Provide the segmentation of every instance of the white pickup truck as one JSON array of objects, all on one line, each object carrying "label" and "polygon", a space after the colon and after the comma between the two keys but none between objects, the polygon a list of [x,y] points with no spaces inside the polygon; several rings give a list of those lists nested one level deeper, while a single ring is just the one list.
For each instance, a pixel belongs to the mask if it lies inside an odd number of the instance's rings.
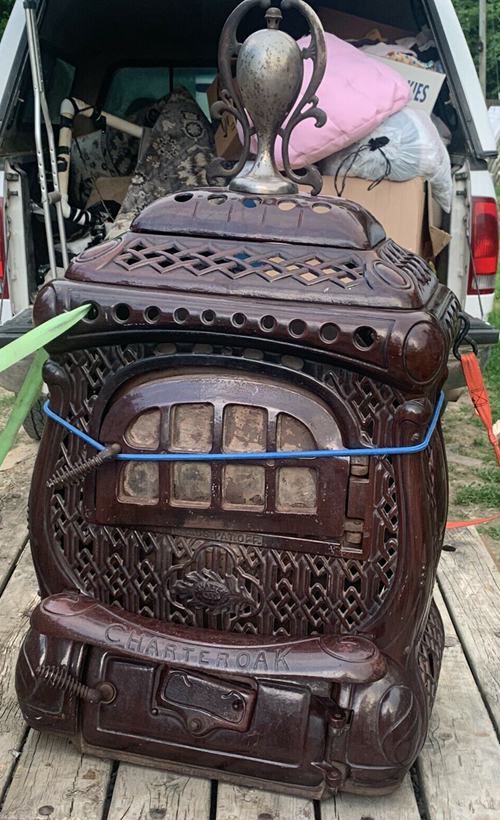
[{"label": "white pickup truck", "polygon": [[[208,113],[206,92],[216,73],[218,39],[224,21],[237,0],[127,0],[16,0],[0,45],[0,187],[0,217],[5,225],[0,241],[0,275],[3,279],[0,338],[5,341],[29,326],[29,306],[50,268],[37,164],[36,127],[24,6],[32,7],[38,22],[42,65],[49,111],[57,140],[61,100],[74,97],[118,117],[128,116],[142,105],[158,100],[180,83],[187,87]],[[451,0],[323,0],[312,4],[368,20],[373,25],[389,25],[416,33],[426,29],[433,38],[446,78],[438,101],[439,115],[451,133],[449,148],[453,174],[453,196],[451,214],[443,214],[441,228],[451,235],[451,241],[436,263],[438,275],[457,295],[472,319],[471,333],[485,358],[489,346],[497,342],[498,333],[486,322],[493,303],[498,256],[498,221],[495,190],[487,165],[497,152],[475,68]],[[85,246],[85,231],[67,225],[69,257]],[[84,135],[103,126],[97,115],[94,122],[79,116],[74,135]],[[58,274],[65,272],[54,214],[53,227]],[[450,370],[449,390],[459,386],[458,367]],[[1,383],[15,390],[15,385],[6,376]],[[96,242],[95,230],[87,233],[87,241]],[[73,204],[85,209],[85,200]]]}]

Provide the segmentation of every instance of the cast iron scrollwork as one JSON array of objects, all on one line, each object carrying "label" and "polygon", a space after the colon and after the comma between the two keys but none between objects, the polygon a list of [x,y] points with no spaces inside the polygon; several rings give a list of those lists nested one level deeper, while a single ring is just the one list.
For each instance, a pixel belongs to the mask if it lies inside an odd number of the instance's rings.
[{"label": "cast iron scrollwork", "polygon": [[[233,177],[229,189],[251,194],[278,195],[297,193],[299,183],[310,186],[313,194],[318,194],[322,186],[321,174],[311,165],[298,174],[292,170],[289,155],[290,138],[294,128],[305,119],[314,118],[317,127],[324,126],[327,115],[319,108],[316,93],[326,68],[326,51],[323,30],[319,18],[303,0],[282,0],[281,8],[271,7],[271,0],[244,0],[229,17],[222,32],[219,49],[219,68],[221,85],[220,100],[212,106],[213,117],[220,119],[226,114],[232,115],[240,124],[243,136],[242,154],[234,167],[227,168],[220,159],[213,173]],[[310,46],[301,49],[295,40],[279,28],[282,17],[281,9],[296,9],[306,18],[311,36]],[[237,38],[237,30],[243,18],[251,8],[259,4],[266,10],[267,29],[262,29],[250,35],[242,45]],[[278,170],[275,159],[275,143],[278,136],[282,138],[282,160],[285,176]],[[313,61],[311,77],[304,92],[300,94],[304,75],[304,62],[307,58]],[[247,168],[253,135],[257,137],[257,154],[250,169]],[[233,76],[233,63],[236,57],[236,76]]]}]

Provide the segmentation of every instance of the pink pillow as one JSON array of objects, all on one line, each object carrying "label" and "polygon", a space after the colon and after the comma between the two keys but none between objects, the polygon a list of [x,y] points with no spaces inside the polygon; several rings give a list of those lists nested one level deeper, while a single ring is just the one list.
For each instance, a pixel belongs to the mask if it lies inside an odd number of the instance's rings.
[{"label": "pink pillow", "polygon": [[[325,158],[367,135],[390,115],[400,110],[410,101],[411,93],[407,81],[393,69],[369,57],[358,49],[332,34],[324,32],[327,51],[327,65],[324,77],[317,93],[319,105],[327,114],[327,123],[321,128],[316,128],[315,121],[311,118],[299,123],[293,131],[289,145],[291,166],[297,169]],[[301,93],[304,92],[312,71],[312,61],[307,59],[304,63],[304,78]],[[276,146],[276,160],[279,167],[283,167],[281,159],[281,138],[277,137]],[[309,37],[305,37],[297,42],[300,48],[308,46]],[[256,150],[257,143],[255,137],[252,141],[252,151]]]}]

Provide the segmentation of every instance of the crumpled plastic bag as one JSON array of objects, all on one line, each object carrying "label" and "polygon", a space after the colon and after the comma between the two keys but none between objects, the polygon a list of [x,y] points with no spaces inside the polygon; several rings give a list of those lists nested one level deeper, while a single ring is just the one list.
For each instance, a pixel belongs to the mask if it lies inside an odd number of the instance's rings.
[{"label": "crumpled plastic bag", "polygon": [[407,107],[387,118],[365,138],[318,163],[319,168],[323,175],[335,176],[337,192],[341,195],[342,181],[346,176],[360,177],[369,180],[378,181],[385,178],[395,181],[404,181],[421,176],[431,183],[433,196],[446,213],[451,211],[452,191],[452,179],[450,157],[436,127],[427,113]]}]

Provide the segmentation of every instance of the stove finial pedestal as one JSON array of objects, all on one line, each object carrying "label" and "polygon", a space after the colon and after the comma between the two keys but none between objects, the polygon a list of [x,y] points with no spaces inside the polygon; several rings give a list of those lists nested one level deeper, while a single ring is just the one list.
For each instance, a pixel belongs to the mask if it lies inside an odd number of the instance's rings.
[{"label": "stove finial pedestal", "polygon": [[[316,14],[301,0],[283,0],[280,8],[271,6],[269,0],[244,0],[229,17],[222,32],[219,50],[219,68],[221,80],[221,100],[212,107],[212,113],[217,119],[229,112],[239,121],[243,134],[243,147],[241,156],[235,167],[227,170],[219,160],[217,174],[234,177],[229,184],[230,190],[251,194],[274,195],[288,195],[297,193],[299,183],[311,186],[313,193],[319,193],[322,185],[321,176],[315,167],[308,167],[299,175],[292,170],[289,159],[289,140],[294,127],[305,118],[314,117],[318,128],[325,124],[326,115],[318,106],[318,99],[315,94],[324,74],[326,63],[326,51],[322,26]],[[310,46],[301,49],[296,41],[280,28],[284,10],[294,8],[301,12],[307,21],[311,38]],[[267,27],[252,33],[242,44],[237,41],[237,30],[244,16],[255,5],[266,7],[265,18]],[[278,170],[275,157],[275,145],[278,135],[282,141],[282,157],[283,173]],[[314,62],[311,77],[303,93],[304,63],[308,58]],[[257,141],[257,150],[250,169],[251,140],[255,134]]]}]

